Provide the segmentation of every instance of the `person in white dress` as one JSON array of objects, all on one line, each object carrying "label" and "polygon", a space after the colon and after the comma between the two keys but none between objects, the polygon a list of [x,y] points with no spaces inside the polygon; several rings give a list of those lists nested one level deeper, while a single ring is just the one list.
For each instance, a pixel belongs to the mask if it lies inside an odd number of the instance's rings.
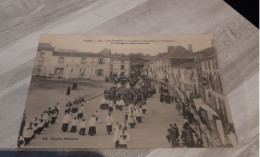
[{"label": "person in white dress", "polygon": [[146,114],[146,108],[147,110],[146,105],[147,104],[145,104],[141,106],[142,108],[142,113],[145,114]]},{"label": "person in white dress", "polygon": [[45,123],[44,127],[47,128],[48,128],[49,124],[49,116],[46,110],[45,112],[44,110],[43,117]]},{"label": "person in white dress", "polygon": [[106,103],[107,101],[104,96],[101,100],[100,105],[100,109],[107,109],[107,105],[109,104]]},{"label": "person in white dress", "polygon": [[130,89],[130,85],[129,82],[127,82],[125,87],[128,89]]},{"label": "person in white dress", "polygon": [[68,131],[68,127],[71,117],[67,112],[63,118],[63,120],[62,124],[63,122],[62,126],[62,130],[63,132],[67,132]]},{"label": "person in white dress", "polygon": [[38,129],[37,133],[40,134],[41,134],[41,133],[44,128],[44,124],[45,124],[43,119],[43,115],[41,114],[40,118],[38,118]]},{"label": "person in white dress", "polygon": [[52,110],[52,115],[51,122],[49,122],[53,125],[56,121],[58,114],[58,109],[55,107],[56,108]]},{"label": "person in white dress", "polygon": [[128,117],[128,123],[130,127],[130,128],[134,128],[134,127],[136,124],[135,119],[136,119],[133,113],[134,112],[131,112]]},{"label": "person in white dress", "polygon": [[32,126],[31,128],[32,122],[30,125],[24,128],[23,135],[25,143],[24,146],[25,144],[25,146],[29,144],[31,140],[31,138],[33,135],[33,131]]},{"label": "person in white dress", "polygon": [[99,116],[100,114],[97,109],[95,113],[94,112],[95,118],[97,123],[99,123]]},{"label": "person in white dress", "polygon": [[85,120],[83,117],[82,122],[80,122],[80,129],[79,134],[83,136],[85,135],[85,133],[87,125]]},{"label": "person in white dress", "polygon": [[78,121],[76,117],[74,117],[74,118],[71,122],[71,127],[70,132],[75,133],[77,131],[77,127]]},{"label": "person in white dress", "polygon": [[118,109],[122,111],[122,110],[125,105],[125,103],[123,99],[121,98],[118,103],[119,107],[118,105]]},{"label": "person in white dress", "polygon": [[123,120],[127,121],[128,119],[129,112],[129,108],[127,107],[126,106],[124,111],[125,115],[125,119]]},{"label": "person in white dress", "polygon": [[120,125],[119,122],[117,122],[114,128],[114,138],[113,139],[115,143],[115,148],[118,148],[119,146],[119,140],[120,130],[122,127],[121,123]]},{"label": "person in white dress", "polygon": [[82,119],[83,118],[84,106],[82,103],[78,108],[78,112],[77,117],[78,119]]},{"label": "person in white dress", "polygon": [[134,113],[137,121],[139,123],[143,122],[142,121],[142,112],[140,108],[138,107],[137,107]]},{"label": "person in white dress", "polygon": [[122,128],[122,131],[120,131],[119,140],[119,147],[122,148],[127,148],[127,144],[130,139],[130,137],[129,133],[128,133],[126,128]]},{"label": "person in white dress", "polygon": [[114,103],[111,99],[109,102],[108,108],[109,112],[113,112],[113,109]]},{"label": "person in white dress", "polygon": [[122,86],[120,82],[117,83],[117,88],[121,88],[121,86]]},{"label": "person in white dress", "polygon": [[113,116],[112,118],[111,113],[108,113],[108,116],[106,118],[106,125],[108,134],[110,135],[110,132],[112,132]]},{"label": "person in white dress", "polygon": [[89,123],[89,128],[88,133],[91,137],[92,136],[96,134],[96,122],[95,115],[94,115],[90,118]]},{"label": "person in white dress", "polygon": [[32,126],[33,134],[31,138],[33,139],[35,136],[36,133],[37,135],[38,127],[38,123],[34,123],[33,121]]}]

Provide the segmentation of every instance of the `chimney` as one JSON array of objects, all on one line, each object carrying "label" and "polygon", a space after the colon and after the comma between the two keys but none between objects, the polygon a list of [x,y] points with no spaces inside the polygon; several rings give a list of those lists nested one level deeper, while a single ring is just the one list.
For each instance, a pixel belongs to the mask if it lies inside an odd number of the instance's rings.
[{"label": "chimney", "polygon": [[192,54],[193,52],[192,44],[188,44],[188,49]]}]

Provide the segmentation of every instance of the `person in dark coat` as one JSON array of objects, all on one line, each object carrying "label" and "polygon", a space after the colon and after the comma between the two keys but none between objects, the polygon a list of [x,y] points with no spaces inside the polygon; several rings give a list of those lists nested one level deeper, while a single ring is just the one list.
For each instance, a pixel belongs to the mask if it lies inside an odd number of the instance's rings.
[{"label": "person in dark coat", "polygon": [[181,145],[186,146],[187,145],[187,141],[186,137],[187,139],[187,134],[185,130],[182,130],[181,139],[183,144]]},{"label": "person in dark coat", "polygon": [[189,127],[190,127],[188,122],[186,121],[188,120],[186,120],[183,125],[183,129],[187,130],[188,128]]},{"label": "person in dark coat", "polygon": [[176,135],[175,133],[177,139],[179,136],[179,130],[175,122],[172,128],[175,130]]},{"label": "person in dark coat", "polygon": [[195,133],[196,141],[195,147],[203,147],[203,143],[202,138],[199,137],[197,133],[196,135]]},{"label": "person in dark coat", "polygon": [[77,83],[75,83],[75,91],[77,88]]},{"label": "person in dark coat", "polygon": [[26,116],[24,112],[23,115],[22,123],[21,123],[19,135],[22,136],[23,134],[24,127],[26,123]]},{"label": "person in dark coat", "polygon": [[70,86],[68,86],[67,90],[67,94],[65,95],[70,95]]},{"label": "person in dark coat", "polygon": [[182,103],[182,108],[181,106],[182,110],[182,115],[185,116],[186,107],[184,103]]},{"label": "person in dark coat", "polygon": [[189,124],[192,124],[194,117],[193,112],[192,114],[190,110],[189,109],[186,113],[186,114],[188,121]]},{"label": "person in dark coat", "polygon": [[179,114],[181,114],[181,110],[180,112],[181,109],[181,106],[179,102],[176,103],[176,108]]},{"label": "person in dark coat", "polygon": [[193,140],[193,135],[191,134],[187,134],[186,138],[187,140],[187,147],[194,147],[195,143],[194,138]]},{"label": "person in dark coat", "polygon": [[166,130],[168,131],[168,135],[166,137],[169,143],[172,143],[173,137],[173,133],[172,124],[170,124],[170,127]]}]

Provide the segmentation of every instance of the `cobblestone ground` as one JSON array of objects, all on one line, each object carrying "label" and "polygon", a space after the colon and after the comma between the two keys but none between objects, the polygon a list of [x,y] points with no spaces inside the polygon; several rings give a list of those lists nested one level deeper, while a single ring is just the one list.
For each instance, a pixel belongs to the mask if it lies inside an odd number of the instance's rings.
[{"label": "cobblestone ground", "polygon": [[[43,83],[36,83],[38,82],[32,84],[32,86],[28,96],[27,106],[25,110],[28,119],[31,119],[46,109],[50,106],[54,106],[57,102],[60,102],[61,111],[55,124],[44,130],[41,135],[36,135],[27,147],[30,148],[103,148],[114,148],[113,134],[109,135],[107,134],[106,129],[105,119],[108,113],[108,110],[100,110],[99,108],[102,95],[91,100],[87,103],[85,103],[85,107],[84,116],[88,121],[97,108],[100,113],[100,122],[96,125],[97,133],[94,137],[88,135],[82,136],[77,133],[69,133],[71,132],[64,133],[61,131],[62,121],[65,104],[68,100],[74,100],[75,97],[84,95],[93,96],[103,92],[105,87],[109,87],[113,84],[100,82],[78,85],[78,89],[74,91],[72,90],[70,96],[65,96],[68,84],[64,83],[60,84],[51,82]],[[166,138],[167,132],[167,128],[169,127],[169,123],[177,123],[180,132],[184,121],[184,119],[177,112],[174,104],[161,103],[159,100],[159,94],[157,93],[153,98],[149,98],[147,102],[147,113],[144,115],[142,123],[138,123],[134,129],[128,129],[130,136],[130,140],[128,144],[128,148],[169,148],[170,146]],[[124,112],[114,109],[112,116],[114,117],[114,121],[122,122],[124,118]],[[154,83],[156,86],[158,91],[158,85]]]}]

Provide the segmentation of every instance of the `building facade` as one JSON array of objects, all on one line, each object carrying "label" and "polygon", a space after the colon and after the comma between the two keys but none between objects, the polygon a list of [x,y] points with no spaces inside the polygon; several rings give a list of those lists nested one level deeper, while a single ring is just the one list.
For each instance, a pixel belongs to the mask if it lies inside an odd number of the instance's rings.
[{"label": "building facade", "polygon": [[194,60],[194,55],[193,57],[191,46],[189,50],[187,50],[181,46],[174,47],[169,45],[167,53],[162,54],[161,56],[157,56],[151,59],[153,60],[149,61],[151,62],[145,63],[144,74],[145,74],[151,78],[157,80],[162,80],[168,82],[170,78],[171,80],[171,75],[169,75],[172,71],[173,70],[172,67],[188,62],[193,62]]},{"label": "building facade", "polygon": [[110,73],[110,77],[112,77],[113,74],[117,74],[118,76],[122,73],[124,73],[125,76],[128,76],[130,72],[131,68],[131,63],[128,59],[121,57],[113,57],[111,64],[111,68],[109,69],[111,69]]},{"label": "building facade", "polygon": [[225,131],[227,131],[228,127],[229,124],[233,122],[232,119],[231,115],[227,113],[231,113],[229,109],[227,97],[224,90],[223,85],[223,79],[220,73],[220,70],[219,63],[216,51],[214,47],[210,47],[210,48],[199,51],[195,53],[200,59],[200,64],[202,79],[203,99],[206,105],[210,106],[218,115],[219,117],[222,121]]},{"label": "building facade", "polygon": [[48,43],[40,43],[36,57],[33,73],[33,76],[40,77],[52,78],[61,79],[81,79],[98,80],[103,81],[110,77],[114,73],[119,73],[124,72],[127,76],[130,71],[130,61],[116,58],[117,59],[113,60],[113,56],[108,56],[103,54],[87,52],[80,52],[76,50],[66,50],[58,49],[58,50],[53,47]]},{"label": "building facade", "polygon": [[[189,45],[189,51],[180,46],[174,47],[168,47],[168,52],[158,57],[154,57],[151,61],[146,63],[144,67],[144,74],[153,79],[158,81],[163,80],[169,85],[175,89],[173,94],[178,94],[180,97],[182,102],[186,105],[188,99],[193,102],[201,119],[208,124],[212,130],[217,130],[216,132],[212,133],[212,137],[216,137],[216,139],[221,139],[221,144],[225,145],[227,141],[226,137],[230,132],[230,126],[233,126],[232,122],[233,123],[230,110],[228,103],[227,97],[224,90],[223,85],[223,79],[221,75],[220,70],[219,63],[216,50],[212,41],[212,46],[208,48],[195,52],[192,51],[192,47],[193,46]],[[199,102],[201,104],[196,104]]]}]

